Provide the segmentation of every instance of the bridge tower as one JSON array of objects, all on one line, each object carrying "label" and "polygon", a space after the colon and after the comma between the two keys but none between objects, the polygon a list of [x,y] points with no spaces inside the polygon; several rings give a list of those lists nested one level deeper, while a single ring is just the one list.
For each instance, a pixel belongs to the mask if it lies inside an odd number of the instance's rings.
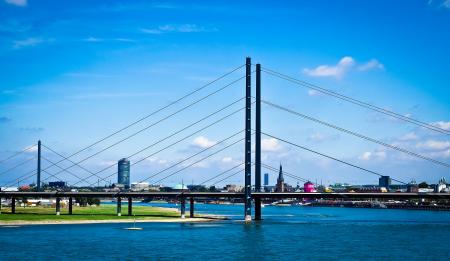
[{"label": "bridge tower", "polygon": [[40,190],[41,192],[41,142],[39,139],[38,144],[38,149],[37,166],[37,182],[36,184],[38,193]]},{"label": "bridge tower", "polygon": [[251,192],[251,58],[247,56],[246,61],[246,96],[245,125],[245,189],[244,187],[245,193],[245,200],[244,198],[245,204],[244,217],[245,221],[249,222],[252,220],[251,211],[251,205],[252,201]]},{"label": "bridge tower", "polygon": [[[255,138],[255,192],[261,192],[261,65],[256,63],[256,112],[255,117],[256,115]],[[261,198],[255,198],[255,220],[261,220]]]}]

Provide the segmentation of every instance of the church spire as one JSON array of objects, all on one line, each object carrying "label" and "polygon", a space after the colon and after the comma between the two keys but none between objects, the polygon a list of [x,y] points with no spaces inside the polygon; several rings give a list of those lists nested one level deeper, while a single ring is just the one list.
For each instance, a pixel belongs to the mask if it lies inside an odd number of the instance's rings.
[{"label": "church spire", "polygon": [[279,175],[277,179],[277,182],[275,190],[277,192],[283,192],[285,191],[285,187],[283,173],[281,162],[280,164]]},{"label": "church spire", "polygon": [[282,168],[281,162],[280,164],[279,171],[279,175],[278,180],[280,181],[284,181],[283,173]]}]

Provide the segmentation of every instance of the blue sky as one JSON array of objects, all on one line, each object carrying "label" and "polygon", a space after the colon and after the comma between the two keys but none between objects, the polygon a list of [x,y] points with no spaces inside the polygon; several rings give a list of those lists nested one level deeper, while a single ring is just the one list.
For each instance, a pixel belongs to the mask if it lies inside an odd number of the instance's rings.
[{"label": "blue sky", "polygon": [[[34,143],[39,140],[64,155],[68,155],[170,102],[243,63],[247,55],[266,67],[344,94],[450,130],[450,50],[450,1],[287,1],[282,4],[268,1],[100,1],[63,1],[3,0],[0,7],[0,160]],[[437,133],[372,112],[267,75],[263,73],[263,98],[311,116],[444,162],[450,162],[450,136]],[[435,182],[442,176],[449,178],[447,168],[417,159],[264,106],[263,111],[263,131],[398,179]],[[95,171],[103,168],[243,96],[244,82],[239,83],[163,123],[82,163],[84,167]],[[265,137],[263,158],[265,163],[276,166],[282,163],[287,171],[308,179],[325,182],[377,183],[377,177],[319,157]],[[132,181],[139,181],[244,128],[242,113],[132,167]],[[164,184],[200,182],[242,161],[243,146],[236,145],[165,180]],[[72,158],[79,161],[243,75],[242,69],[181,103]],[[0,175],[1,184],[14,183],[14,178],[34,168],[35,162],[31,161],[15,171]],[[23,155],[0,165],[0,173],[36,154],[33,150]],[[173,142],[175,138],[131,158],[131,162],[138,160]],[[243,175],[237,175],[221,183],[243,183]],[[90,176],[80,168],[72,167],[71,172],[84,177]],[[44,157],[54,161],[59,160],[58,156],[44,150]],[[71,182],[76,179],[61,172],[60,178]],[[100,174],[105,177],[115,172],[114,167]],[[173,171],[189,164],[192,160],[178,165]],[[58,173],[58,168],[52,167],[47,172]],[[271,182],[275,181],[275,174],[271,173]],[[239,104],[229,110],[241,108]],[[116,182],[114,174],[109,180]]]}]

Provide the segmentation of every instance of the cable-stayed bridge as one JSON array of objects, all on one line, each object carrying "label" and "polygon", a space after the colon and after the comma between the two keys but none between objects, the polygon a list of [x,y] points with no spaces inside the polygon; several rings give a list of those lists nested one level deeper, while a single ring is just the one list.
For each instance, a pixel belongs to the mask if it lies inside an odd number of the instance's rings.
[{"label": "cable-stayed bridge", "polygon": [[[105,136],[69,155],[63,155],[47,144],[41,142],[0,160],[0,164],[7,167],[0,172],[0,176],[7,176],[11,179],[2,185],[6,188],[35,180],[36,184],[35,191],[22,192],[0,191],[0,197],[12,199],[12,212],[15,212],[15,199],[22,197],[41,197],[57,199],[56,212],[60,212],[60,198],[69,197],[69,213],[72,213],[72,199],[78,197],[90,197],[117,198],[118,206],[118,213],[121,213],[121,198],[128,198],[129,215],[132,214],[132,198],[155,197],[179,198],[182,204],[182,215],[184,216],[185,199],[189,198],[192,212],[195,198],[238,198],[244,201],[244,220],[252,220],[252,205],[254,205],[254,218],[259,221],[262,217],[261,208],[261,199],[284,198],[414,198],[450,199],[450,194],[446,193],[274,193],[262,192],[261,179],[262,168],[276,172],[277,168],[261,161],[261,141],[263,136],[273,139],[292,147],[335,162],[371,175],[382,176],[387,175],[300,144],[289,138],[261,129],[261,105],[265,105],[279,111],[364,140],[444,168],[450,168],[449,163],[373,138],[361,133],[319,119],[265,99],[261,96],[262,82],[262,73],[326,95],[337,99],[420,127],[440,135],[450,135],[450,131],[377,106],[300,80],[251,62],[249,57],[245,63],[202,86],[184,95],[164,106]],[[187,191],[177,192],[132,192],[128,191],[112,192],[43,192],[41,185],[51,180],[61,180],[63,175],[72,177],[73,182],[67,184],[72,187],[98,187],[106,184],[117,175],[119,171],[107,172],[117,166],[115,162],[97,170],[92,170],[84,164],[102,153],[116,149],[119,144],[127,143],[133,138],[167,121],[189,109],[194,109],[201,103],[209,101],[216,95],[241,82],[245,82],[245,96],[240,97],[214,111],[209,111],[183,127],[167,133],[150,144],[145,144],[134,152],[124,156],[128,158],[136,158],[130,166],[136,165],[179,146],[185,141],[209,130],[213,127],[222,126],[223,130],[233,129],[223,125],[226,120],[237,115],[244,115],[244,127],[228,133],[226,137],[159,170],[142,178],[140,182],[148,181],[153,185],[160,185],[169,178],[176,176],[182,176],[185,171],[233,147],[243,146],[243,160],[237,162],[231,167],[199,182],[200,185],[209,184],[213,186],[238,175],[244,175],[244,193],[192,192]],[[245,68],[245,75],[231,81],[172,112],[148,124],[146,121],[195,95],[199,95],[208,88]],[[286,176],[302,182],[311,180],[285,171]],[[23,173],[17,174],[17,170],[34,163],[37,167]],[[122,134],[118,140],[99,149],[96,147]],[[13,160],[25,155],[25,159],[13,165],[7,165]],[[255,75],[255,96],[252,95],[252,75]],[[400,184],[407,184],[403,181],[391,175],[392,180]],[[252,107],[255,107],[255,121],[253,126],[252,115]],[[126,133],[134,127],[143,126],[135,132]],[[44,156],[42,152],[51,153],[52,157]],[[252,137],[254,137],[254,152],[252,152]]]}]

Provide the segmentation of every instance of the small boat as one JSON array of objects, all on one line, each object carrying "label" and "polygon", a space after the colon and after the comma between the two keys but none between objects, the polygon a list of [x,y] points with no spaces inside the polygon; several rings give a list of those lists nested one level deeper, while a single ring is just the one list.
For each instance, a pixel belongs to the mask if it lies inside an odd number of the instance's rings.
[{"label": "small boat", "polygon": [[144,228],[136,227],[135,223],[136,225],[136,220],[134,215],[134,218],[133,227],[125,228],[123,229],[128,230],[144,230],[142,229]]}]

